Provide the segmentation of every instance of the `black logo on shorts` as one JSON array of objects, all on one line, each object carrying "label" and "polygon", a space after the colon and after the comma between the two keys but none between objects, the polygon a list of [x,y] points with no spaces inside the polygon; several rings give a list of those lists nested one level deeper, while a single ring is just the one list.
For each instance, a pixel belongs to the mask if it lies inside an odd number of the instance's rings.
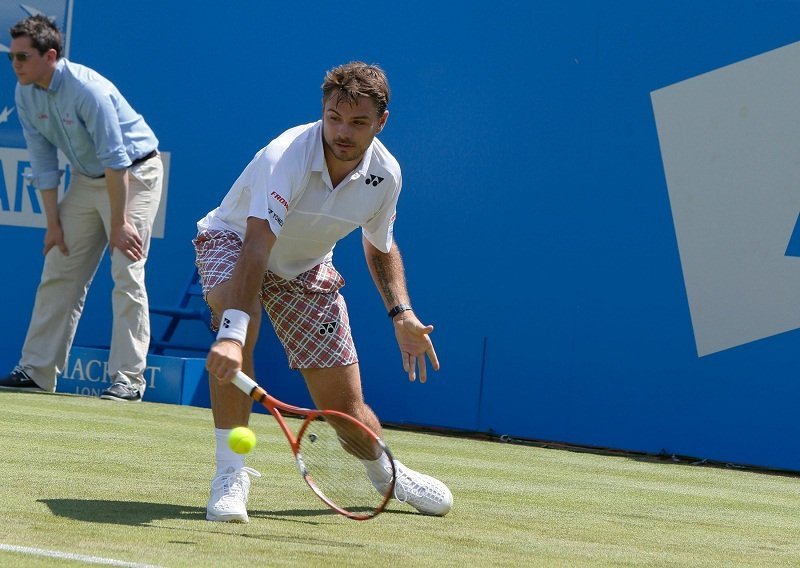
[{"label": "black logo on shorts", "polygon": [[322,336],[334,334],[338,326],[338,322],[334,321],[333,322],[323,323],[320,327],[318,333]]},{"label": "black logo on shorts", "polygon": [[365,179],[365,183],[368,185],[376,186],[380,184],[385,178],[370,174],[368,178]]}]

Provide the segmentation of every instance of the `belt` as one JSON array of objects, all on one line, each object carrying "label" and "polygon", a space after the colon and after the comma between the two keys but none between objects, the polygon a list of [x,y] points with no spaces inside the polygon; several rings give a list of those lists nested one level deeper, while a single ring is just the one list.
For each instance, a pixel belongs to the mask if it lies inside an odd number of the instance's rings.
[{"label": "belt", "polygon": [[139,164],[157,156],[158,152],[156,148],[149,153],[135,160],[133,160],[131,166],[133,166]]},{"label": "belt", "polygon": [[[130,167],[137,165],[155,157],[158,155],[158,150],[154,149],[149,153],[135,160],[133,160]],[[100,174],[102,175],[92,177],[92,179],[100,179],[105,177],[105,174]]]}]

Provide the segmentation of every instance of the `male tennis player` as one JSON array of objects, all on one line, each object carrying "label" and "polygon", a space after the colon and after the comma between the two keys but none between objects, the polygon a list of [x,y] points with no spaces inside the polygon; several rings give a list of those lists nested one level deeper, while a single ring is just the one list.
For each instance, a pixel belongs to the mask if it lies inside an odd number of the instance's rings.
[{"label": "male tennis player", "polygon": [[[388,120],[389,86],[382,68],[355,61],[328,71],[323,85],[323,116],[321,121],[289,129],[256,154],[218,207],[198,222],[199,233],[194,241],[202,286],[219,332],[207,356],[216,439],[216,472],[207,509],[208,520],[248,522],[246,506],[251,475],[261,476],[227,447],[229,429],[247,424],[253,401],[230,383],[238,369],[253,377],[253,352],[259,329],[262,304],[286,351],[290,367],[301,371],[316,407],[347,412],[381,435],[380,422],[363,400],[357,354],[352,339],[345,301],[338,291],[345,283],[331,262],[335,243],[360,226],[366,261],[392,323],[409,380],[426,382],[426,355],[436,371],[440,365],[430,338],[433,326],[424,326],[411,309],[400,253],[391,233],[401,184],[401,170],[396,160],[376,137]],[[425,514],[444,515],[452,508],[452,494],[442,482],[397,463],[396,497]],[[390,482],[385,454],[373,462],[365,461],[368,475],[377,488]]]}]

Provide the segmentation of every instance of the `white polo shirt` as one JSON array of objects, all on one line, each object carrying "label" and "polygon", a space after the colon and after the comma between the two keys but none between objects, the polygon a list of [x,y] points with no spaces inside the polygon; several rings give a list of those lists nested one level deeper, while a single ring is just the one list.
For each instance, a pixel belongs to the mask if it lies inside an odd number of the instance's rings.
[{"label": "white polo shirt", "polygon": [[331,257],[335,243],[359,227],[372,245],[386,253],[390,250],[397,203],[402,183],[400,165],[378,139],[374,139],[357,168],[336,187],[332,187],[323,152],[322,121],[287,130],[258,152],[236,181],[219,206],[198,222],[198,230],[231,230],[244,239],[247,217],[266,219],[277,239],[269,258],[268,269],[282,278],[291,279]]}]

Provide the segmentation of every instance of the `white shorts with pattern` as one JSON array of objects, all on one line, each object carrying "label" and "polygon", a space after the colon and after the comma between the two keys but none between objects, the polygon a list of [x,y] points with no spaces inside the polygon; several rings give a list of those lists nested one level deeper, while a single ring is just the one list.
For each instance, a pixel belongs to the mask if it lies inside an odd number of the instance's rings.
[{"label": "white shorts with pattern", "polygon": [[[325,262],[288,281],[270,272],[266,272],[262,283],[260,300],[287,355],[289,366],[294,369],[341,367],[359,362],[352,338],[346,304],[338,290],[346,283],[330,262]],[[193,241],[196,253],[196,262],[204,295],[216,286],[230,279],[236,262],[241,254],[242,242],[236,233],[229,231],[201,231]],[[219,314],[214,314],[212,309],[212,328],[217,329]]]}]

